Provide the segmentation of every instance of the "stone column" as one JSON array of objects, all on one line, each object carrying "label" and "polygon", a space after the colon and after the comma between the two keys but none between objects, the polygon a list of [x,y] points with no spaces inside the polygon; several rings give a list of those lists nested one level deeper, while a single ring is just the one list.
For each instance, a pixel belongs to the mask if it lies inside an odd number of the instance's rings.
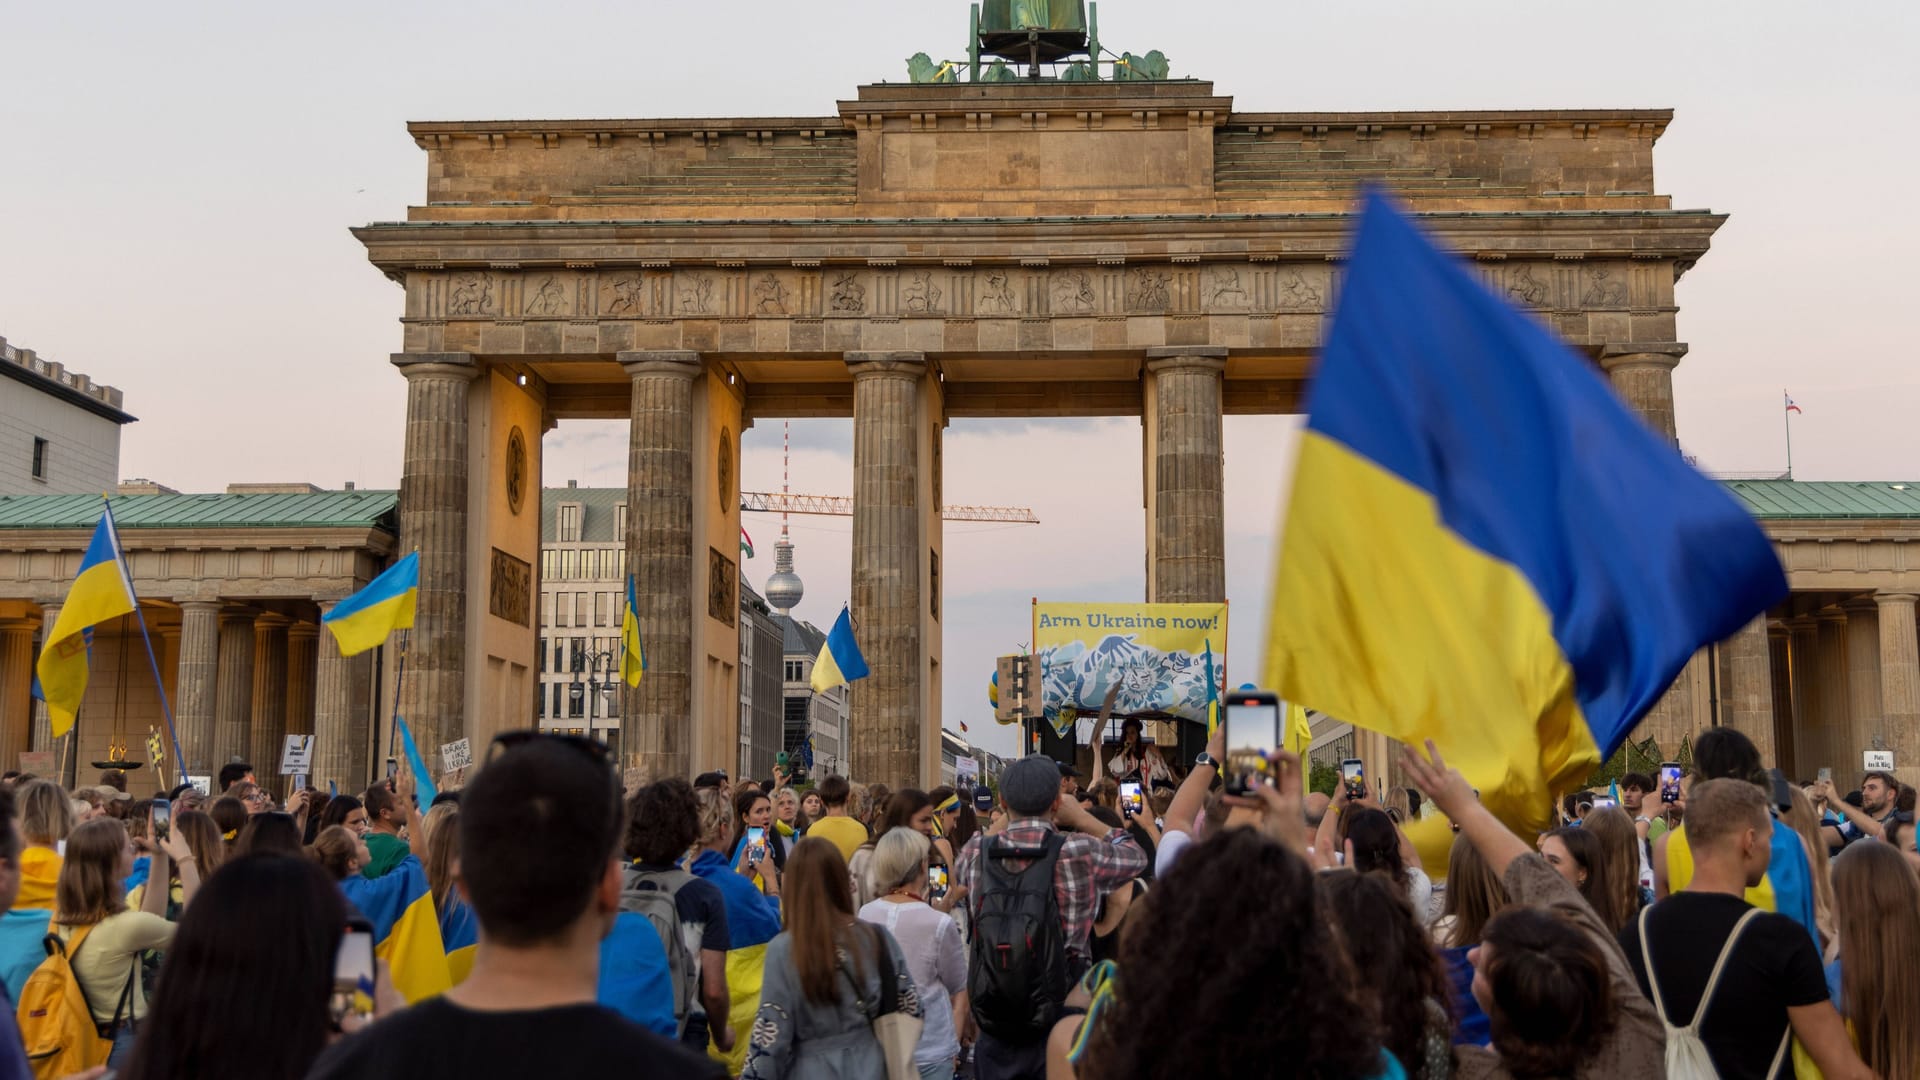
[{"label": "stone column", "polygon": [[1773,703],[1771,658],[1766,617],[1762,614],[1718,647],[1726,680],[1722,693],[1722,722],[1746,734],[1760,750],[1764,761],[1777,761]]},{"label": "stone column", "polygon": [[1622,343],[1603,346],[1599,363],[1609,377],[1615,390],[1628,406],[1669,443],[1677,446],[1677,432],[1672,384],[1672,372],[1689,348],[1684,343]]},{"label": "stone column", "polygon": [[399,708],[419,746],[433,748],[465,733],[465,676],[468,610],[469,390],[481,371],[468,353],[394,353],[392,361],[408,379],[408,403],[399,517],[401,552],[416,550],[420,553],[420,579],[414,625],[407,640],[407,671]]},{"label": "stone column", "polygon": [[[216,685],[214,739],[208,765],[212,773],[236,757],[245,760],[252,750],[249,734],[252,714],[255,650],[254,611],[230,608],[221,611],[219,618],[218,671]],[[270,773],[274,764],[251,761],[260,773]]]},{"label": "stone column", "polygon": [[1890,745],[1882,717],[1879,622],[1879,606],[1870,595],[1847,601],[1843,606],[1848,618],[1846,647],[1853,756],[1849,759],[1835,761],[1836,779],[1858,773],[1863,760],[1860,752],[1881,745]]},{"label": "stone column", "polygon": [[[55,749],[51,733],[51,721],[46,702],[34,701],[31,737],[31,749],[35,751],[46,751]],[[44,649],[46,641],[57,621],[61,605],[49,603],[42,605],[41,630],[38,648]],[[42,777],[50,779],[59,779],[56,777]]]},{"label": "stone column", "polygon": [[215,725],[220,603],[212,601],[182,601],[181,638],[176,673],[175,717],[182,750],[188,760],[175,763],[180,775],[217,773]]},{"label": "stone column", "polygon": [[1846,663],[1847,617],[1844,612],[1829,609],[1818,613],[1817,646],[1819,653],[1820,679],[1817,689],[1822,729],[1819,744],[1823,756],[1814,760],[1802,759],[1798,764],[1805,777],[1795,775],[1794,779],[1811,778],[1819,767],[1833,767],[1837,775],[1845,775],[1844,760],[1850,755],[1858,761],[1858,752],[1851,750],[1853,740],[1849,704],[1849,679]]},{"label": "stone column", "polygon": [[1774,761],[1784,770],[1794,758],[1794,734],[1797,718],[1794,712],[1795,706],[1790,650],[1790,632],[1783,622],[1773,621],[1768,624],[1768,639],[1774,707],[1773,725],[1775,753]]},{"label": "stone column", "polygon": [[1818,622],[1809,615],[1788,620],[1795,725],[1792,757],[1777,764],[1790,775],[1797,775],[1803,765],[1825,757],[1823,733],[1825,719],[1820,712],[1819,682],[1823,675],[1818,668]]},{"label": "stone column", "polygon": [[310,734],[314,732],[315,682],[315,669],[317,661],[317,638],[321,629],[316,623],[294,622],[287,629],[287,682],[285,734]]},{"label": "stone column", "polygon": [[1147,370],[1153,383],[1152,447],[1152,459],[1146,464],[1153,478],[1149,527],[1153,538],[1148,595],[1149,602],[1215,602],[1225,600],[1223,414],[1223,383],[1226,346],[1189,346],[1147,349]]},{"label": "stone column", "polygon": [[1897,777],[1907,785],[1920,784],[1920,641],[1916,637],[1915,609],[1916,595],[1912,593],[1882,592],[1874,596],[1878,604],[1882,709],[1885,748],[1893,750]]},{"label": "stone column", "polygon": [[287,677],[287,630],[290,620],[276,613],[263,613],[255,620],[255,652],[250,737],[248,758],[262,777],[277,774],[286,724]]},{"label": "stone column", "polygon": [[34,632],[39,626],[38,620],[29,618],[0,618],[0,764],[7,770],[19,769],[19,753],[30,749],[33,708],[31,689],[34,676]]},{"label": "stone column", "polygon": [[851,602],[856,634],[872,675],[850,687],[850,772],[861,781],[911,786],[920,782],[920,694],[925,672],[921,633],[921,561],[929,556],[920,531],[921,519],[917,426],[919,386],[927,368],[922,354],[909,352],[848,352],[845,359],[854,379],[854,501]]},{"label": "stone column", "polygon": [[[360,792],[374,780],[368,747],[371,738],[369,704],[372,651],[344,658],[331,631],[318,634],[316,659],[313,728],[316,739],[311,783],[323,789],[330,780],[343,792]],[[322,611],[332,610],[333,602],[322,603]]]},{"label": "stone column", "polygon": [[631,382],[628,493],[627,567],[634,578],[647,669],[638,688],[621,685],[620,753],[626,768],[638,768],[646,779],[689,776],[695,726],[692,693],[695,620],[693,501],[693,388],[704,367],[697,352],[675,351],[625,351],[617,354]]}]

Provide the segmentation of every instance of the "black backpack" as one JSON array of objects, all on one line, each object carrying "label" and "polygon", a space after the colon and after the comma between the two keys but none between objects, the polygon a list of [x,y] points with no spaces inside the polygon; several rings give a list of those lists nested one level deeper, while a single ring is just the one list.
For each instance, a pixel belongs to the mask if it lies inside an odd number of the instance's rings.
[{"label": "black backpack", "polygon": [[[981,892],[975,901],[968,983],[972,1013],[982,1031],[1007,1044],[1030,1044],[1046,1038],[1059,1015],[1070,988],[1069,960],[1055,885],[1055,871],[1065,838],[1054,832],[1038,847],[1024,847],[991,838],[981,851]],[[1014,871],[1005,861],[1013,859],[1033,860],[1023,870]]]}]

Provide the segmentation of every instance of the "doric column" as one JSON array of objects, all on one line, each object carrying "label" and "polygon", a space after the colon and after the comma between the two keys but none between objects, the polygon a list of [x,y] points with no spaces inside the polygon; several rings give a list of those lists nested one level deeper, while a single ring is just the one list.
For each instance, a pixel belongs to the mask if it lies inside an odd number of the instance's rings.
[{"label": "doric column", "polygon": [[1879,606],[1870,595],[1849,600],[1842,605],[1848,616],[1846,646],[1853,757],[1833,762],[1837,775],[1845,776],[1859,771],[1862,762],[1861,751],[1888,744],[1881,699]]},{"label": "doric column", "polygon": [[[330,780],[343,792],[360,792],[374,780],[368,745],[371,737],[369,703],[372,651],[344,658],[331,631],[318,634],[315,674],[314,715],[315,751],[311,784],[323,789]],[[333,607],[333,601],[321,604],[323,613]]]},{"label": "doric column", "polygon": [[181,637],[176,672],[175,718],[182,750],[188,760],[175,763],[180,775],[217,773],[216,744],[216,691],[218,672],[220,603],[212,601],[182,601]]},{"label": "doric column", "polygon": [[315,702],[315,669],[317,661],[317,637],[321,629],[314,623],[294,622],[287,629],[287,684],[285,734],[309,734],[314,732],[313,717]]},{"label": "doric column", "polygon": [[[54,749],[51,733],[51,720],[45,700],[34,701],[31,737],[31,750],[46,751]],[[38,648],[44,650],[46,639],[56,624],[61,605],[52,603],[43,604]],[[42,777],[50,779],[57,777]]]},{"label": "doric column", "polygon": [[1819,699],[1818,711],[1822,727],[1819,742],[1823,757],[1799,762],[1801,772],[1810,777],[1820,767],[1833,767],[1839,776],[1847,772],[1845,763],[1849,756],[1858,761],[1858,751],[1854,750],[1849,704],[1849,679],[1847,670],[1846,629],[1847,615],[1843,612],[1828,608],[1818,614],[1817,645],[1819,653],[1820,681],[1816,689]]},{"label": "doric column", "polygon": [[[208,765],[213,773],[235,757],[245,760],[252,750],[249,734],[252,716],[253,673],[255,657],[254,611],[248,609],[227,608],[221,611],[219,619],[218,670],[216,684],[214,740]],[[251,761],[260,773],[270,773],[274,764]]]},{"label": "doric column", "polygon": [[621,685],[620,750],[626,768],[639,768],[646,779],[689,776],[694,729],[692,690],[695,621],[693,506],[693,383],[704,367],[697,352],[674,351],[626,351],[618,354],[631,383],[628,488],[628,568],[634,579],[647,667],[639,688]]},{"label": "doric column", "polygon": [[248,758],[262,777],[277,774],[286,724],[287,678],[287,630],[290,620],[276,613],[263,613],[255,620],[255,650],[250,737]]},{"label": "doric column", "polygon": [[394,353],[392,361],[408,379],[408,405],[399,511],[400,551],[419,551],[420,574],[415,621],[407,642],[407,669],[400,708],[419,746],[432,749],[465,733],[465,672],[468,604],[469,390],[480,370],[468,353]]},{"label": "doric column", "polygon": [[1148,472],[1152,479],[1149,529],[1152,540],[1147,593],[1150,602],[1217,602],[1225,599],[1224,467],[1222,438],[1223,382],[1227,349],[1222,346],[1148,348],[1147,370],[1152,383]]},{"label": "doric column", "polygon": [[1684,343],[1628,343],[1605,345],[1601,351],[1600,364],[1609,377],[1616,392],[1655,431],[1672,444],[1678,445],[1671,373],[1689,348]]},{"label": "doric column", "polygon": [[1797,775],[1803,766],[1824,758],[1826,752],[1823,738],[1824,718],[1820,713],[1819,683],[1822,676],[1818,661],[1818,622],[1809,615],[1788,620],[1795,725],[1792,757],[1778,764],[1791,775]]},{"label": "doric column", "polygon": [[1774,761],[1784,770],[1794,758],[1794,732],[1797,719],[1795,715],[1790,650],[1790,632],[1785,623],[1775,620],[1768,623],[1767,633],[1769,649],[1774,708]]},{"label": "doric column", "polygon": [[0,618],[0,763],[8,770],[19,769],[19,753],[30,749],[33,703],[31,693],[35,657],[33,649],[35,631],[39,626],[39,620],[28,618]]},{"label": "doric column", "polygon": [[928,555],[922,538],[917,430],[918,394],[926,369],[923,354],[910,352],[848,352],[845,358],[854,380],[854,508],[852,549],[851,604],[858,639],[872,675],[850,687],[850,771],[855,778],[897,786],[920,783],[921,689],[923,681],[921,563]]},{"label": "doric column", "polygon": [[1875,595],[1879,610],[1881,690],[1885,748],[1893,750],[1897,777],[1909,786],[1920,782],[1920,641],[1916,637],[1915,611],[1916,595],[1912,593],[1884,592]]},{"label": "doric column", "polygon": [[1760,750],[1764,760],[1776,761],[1771,662],[1766,617],[1762,615],[1753,620],[1719,647],[1726,682],[1722,691],[1722,721],[1747,735]]}]

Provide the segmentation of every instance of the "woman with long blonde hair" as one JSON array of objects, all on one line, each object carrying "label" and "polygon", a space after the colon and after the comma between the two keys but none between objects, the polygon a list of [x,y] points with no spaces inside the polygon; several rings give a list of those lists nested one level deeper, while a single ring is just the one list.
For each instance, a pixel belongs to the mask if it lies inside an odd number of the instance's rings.
[{"label": "woman with long blonde hair", "polygon": [[1611,807],[1593,811],[1582,821],[1582,827],[1600,842],[1600,859],[1604,866],[1599,885],[1607,894],[1607,904],[1594,906],[1597,912],[1610,912],[1616,921],[1609,926],[1616,934],[1639,913],[1642,905],[1639,884],[1639,837],[1634,823],[1624,810]]},{"label": "woman with long blonde hair", "polygon": [[1430,930],[1445,963],[1452,992],[1450,1001],[1456,1019],[1454,1041],[1455,1045],[1485,1045],[1491,1040],[1490,1021],[1472,994],[1474,969],[1468,954],[1481,943],[1487,923],[1511,903],[1506,887],[1479,852],[1464,836],[1456,836],[1450,851],[1443,911]]},{"label": "woman with long blonde hair", "polygon": [[1807,852],[1812,873],[1815,911],[1815,924],[1824,961],[1833,961],[1838,945],[1833,888],[1830,877],[1830,856],[1820,825],[1820,819],[1810,799],[1799,786],[1789,786],[1793,804],[1780,818],[1799,834]]},{"label": "woman with long blonde hair", "polygon": [[1901,853],[1886,843],[1858,843],[1851,845],[1832,861],[1833,890],[1839,935],[1839,958],[1828,966],[1829,988],[1855,1039],[1861,1058],[1880,1077],[1920,1077],[1920,932],[1920,880]]}]

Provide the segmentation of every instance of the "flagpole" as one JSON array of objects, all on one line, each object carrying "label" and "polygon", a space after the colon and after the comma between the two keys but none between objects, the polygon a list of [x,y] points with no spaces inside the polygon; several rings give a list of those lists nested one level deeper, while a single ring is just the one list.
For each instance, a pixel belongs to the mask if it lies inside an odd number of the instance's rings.
[{"label": "flagpole", "polygon": [[410,630],[403,630],[401,636],[398,659],[396,665],[396,676],[393,703],[392,717],[390,721],[388,759],[395,756],[399,720],[401,712],[401,693],[410,637]]},{"label": "flagpole", "polygon": [[1790,396],[1783,388],[1783,422],[1785,430],[1786,458],[1786,479],[1791,480],[1793,475],[1792,466],[1791,443],[1791,409],[1787,407],[1790,402]]},{"label": "flagpole", "polygon": [[104,511],[115,540],[115,549],[133,606],[133,613],[138,624],[168,731],[175,753],[175,761],[180,763],[183,777],[189,764],[183,753],[168,696],[166,692],[139,599],[134,590],[131,572],[124,559],[124,551],[119,542],[117,524],[113,518],[110,501],[103,496]]}]

